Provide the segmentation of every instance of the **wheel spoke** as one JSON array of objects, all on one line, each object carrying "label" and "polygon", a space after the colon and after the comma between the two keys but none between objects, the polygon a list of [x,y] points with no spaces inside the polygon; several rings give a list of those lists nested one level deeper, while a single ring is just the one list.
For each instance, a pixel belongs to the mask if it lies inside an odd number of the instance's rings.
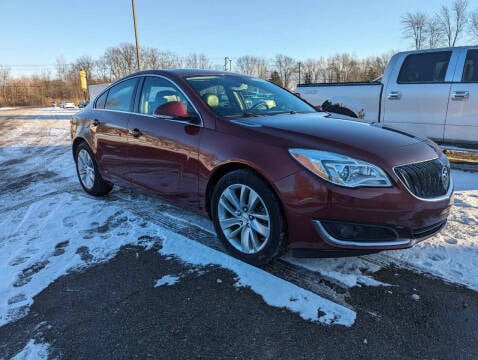
[{"label": "wheel spoke", "polygon": [[226,201],[225,197],[222,196],[219,201],[221,206],[232,215],[235,216],[236,216],[236,214],[237,210],[234,210]]},{"label": "wheel spoke", "polygon": [[228,201],[233,205],[236,211],[238,211],[242,208],[240,208],[239,199],[238,201],[236,194],[230,189],[232,188],[228,188],[223,194]]},{"label": "wheel spoke", "polygon": [[255,219],[251,221],[251,226],[253,230],[257,232],[261,235],[265,237],[267,237],[269,234],[269,228],[263,225]]},{"label": "wheel spoke", "polygon": [[257,219],[258,219],[269,222],[269,216],[265,214],[255,213],[250,213],[250,215]]},{"label": "wheel spoke", "polygon": [[249,242],[250,236],[250,231],[251,231],[249,227],[243,227],[241,234],[241,244],[243,252],[248,253],[250,253],[251,252],[250,241]]},{"label": "wheel spoke", "polygon": [[240,194],[240,201],[239,199],[240,209],[241,209],[247,206],[246,201],[246,194],[247,190],[248,190],[246,186],[242,185],[241,187]]},{"label": "wheel spoke", "polygon": [[255,206],[258,199],[258,194],[254,191],[251,189],[249,193],[248,202],[247,202],[249,209],[254,209]]},{"label": "wheel spoke", "polygon": [[222,228],[225,229],[227,229],[235,225],[241,225],[243,221],[237,218],[227,218],[225,219],[221,219],[219,220]]},{"label": "wheel spoke", "polygon": [[255,253],[259,248],[260,246],[260,244],[255,231],[252,228],[250,231],[250,238],[252,247]]},{"label": "wheel spoke", "polygon": [[227,235],[227,238],[234,241],[239,241],[236,238],[240,231],[241,233],[244,227],[242,224],[241,226],[240,226]]}]

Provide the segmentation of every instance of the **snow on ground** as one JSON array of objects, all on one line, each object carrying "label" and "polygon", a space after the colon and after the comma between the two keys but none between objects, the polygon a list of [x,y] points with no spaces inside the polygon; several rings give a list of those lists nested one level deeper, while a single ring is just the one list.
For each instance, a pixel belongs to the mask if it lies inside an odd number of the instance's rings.
[{"label": "snow on ground", "polygon": [[180,277],[173,275],[166,275],[156,281],[154,287],[158,287],[166,285],[166,286],[170,286],[176,284],[180,279]]},{"label": "snow on ground", "polygon": [[[186,263],[203,266],[214,264],[231,270],[237,274],[238,278],[236,286],[250,287],[253,291],[261,295],[265,302],[272,306],[285,307],[300,314],[305,320],[317,321],[327,324],[337,324],[350,326],[355,322],[356,313],[351,310],[272,275],[258,268],[253,267],[224,253],[212,249],[206,246],[170,232],[166,230],[163,234],[164,239],[160,252],[164,255],[178,257]],[[322,317],[318,317],[318,313],[323,313]]]},{"label": "snow on ground", "polygon": [[314,258],[306,259],[301,258],[285,257],[285,260],[293,264],[301,266],[311,271],[318,273],[323,277],[327,279],[333,279],[337,282],[346,287],[362,286],[391,286],[389,285],[378,281],[373,278],[373,273],[381,269],[382,268],[359,257],[337,258],[322,258],[318,259]]},{"label": "snow on ground", "polygon": [[[99,199],[86,195],[77,181],[68,138],[69,122],[64,120],[36,120],[33,116],[48,116],[55,109],[47,109],[19,115],[20,120],[10,117],[0,118],[0,205],[0,226],[2,230],[0,241],[0,326],[26,315],[33,302],[33,298],[56,279],[73,271],[113,258],[121,246],[130,244],[148,247],[155,241],[163,241],[162,253],[196,265],[217,264],[237,273],[237,286],[246,286],[262,296],[266,302],[274,306],[285,307],[299,314],[305,319],[330,324],[352,325],[356,315],[354,311],[329,301],[274,276],[170,231],[144,219],[128,209],[132,197],[130,192],[119,189],[114,190],[115,196]],[[143,207],[154,212],[162,202],[157,199],[145,199]]]},{"label": "snow on ground", "polygon": [[[104,199],[92,198],[82,191],[76,177],[70,146],[68,119],[75,111],[50,108],[6,111],[0,114],[0,223],[1,231],[0,242],[0,326],[27,314],[34,297],[56,279],[72,270],[83,268],[112,258],[121,246],[128,244],[148,246],[159,239],[163,242],[162,254],[176,257],[185,262],[199,265],[214,264],[230,269],[237,274],[237,286],[247,286],[262,296],[271,305],[289,308],[307,319],[328,323],[351,325],[356,317],[354,312],[262,271],[159,226],[134,212],[132,205],[139,201],[144,208],[153,211],[166,207],[167,215],[181,222],[189,221],[212,233],[211,221],[194,214],[179,211],[158,199],[115,188],[111,196]],[[446,280],[478,290],[478,173],[452,171],[455,182],[455,203],[447,226],[441,233],[411,249],[385,252],[369,256],[332,259],[302,259],[284,258],[290,262],[302,266],[346,286],[385,286],[372,277],[381,267],[375,264],[395,264],[441,277]],[[171,284],[173,279],[158,279],[157,286]],[[322,310],[321,317],[317,319],[317,309]]]},{"label": "snow on ground", "polygon": [[48,352],[49,346],[46,344],[35,343],[35,340],[30,340],[24,348],[16,355],[11,360],[44,360],[48,359]]},{"label": "snow on ground", "polygon": [[452,174],[455,184],[455,192],[454,205],[445,229],[433,237],[418,244],[414,248],[398,251],[389,251],[384,253],[392,262],[408,268],[422,271],[439,277],[451,282],[464,285],[478,291],[478,173],[474,173],[452,170]]}]

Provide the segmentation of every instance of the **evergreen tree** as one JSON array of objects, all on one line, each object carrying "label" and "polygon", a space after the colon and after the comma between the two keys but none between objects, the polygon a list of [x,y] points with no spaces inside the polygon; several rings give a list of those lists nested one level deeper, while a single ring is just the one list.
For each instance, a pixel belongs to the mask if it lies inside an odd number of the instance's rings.
[{"label": "evergreen tree", "polygon": [[270,77],[269,81],[280,86],[283,86],[282,83],[281,79],[278,72],[275,69],[271,74],[271,79]]}]

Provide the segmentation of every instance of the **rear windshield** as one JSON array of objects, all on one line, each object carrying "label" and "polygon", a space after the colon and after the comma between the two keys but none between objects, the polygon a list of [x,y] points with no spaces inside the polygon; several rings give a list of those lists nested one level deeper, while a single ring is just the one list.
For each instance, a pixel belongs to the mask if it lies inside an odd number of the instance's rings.
[{"label": "rear windshield", "polygon": [[198,76],[185,78],[190,85],[204,101],[217,115],[227,117],[256,116],[275,115],[283,113],[305,113],[316,112],[316,110],[301,99],[280,87],[269,82],[261,79],[235,75],[220,75],[216,76]]}]

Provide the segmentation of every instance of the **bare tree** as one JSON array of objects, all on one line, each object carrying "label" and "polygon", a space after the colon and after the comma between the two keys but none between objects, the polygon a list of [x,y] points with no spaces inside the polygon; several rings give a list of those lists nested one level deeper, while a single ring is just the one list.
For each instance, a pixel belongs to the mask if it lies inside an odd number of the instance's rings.
[{"label": "bare tree", "polygon": [[469,25],[470,32],[473,38],[478,40],[478,9],[477,9],[470,14]]},{"label": "bare tree", "polygon": [[283,88],[292,88],[292,78],[296,70],[297,62],[292,58],[288,56],[281,54],[277,54],[274,59],[274,66],[280,77],[282,84]]},{"label": "bare tree", "polygon": [[239,70],[241,72],[248,75],[259,77],[264,79],[267,78],[268,70],[268,62],[266,59],[249,55],[238,57],[236,61],[236,66]]},{"label": "bare tree", "polygon": [[402,30],[404,38],[407,38],[413,40],[416,49],[422,49],[425,42],[426,31],[427,17],[425,13],[419,12],[413,13],[407,12],[405,16],[402,16],[401,21],[403,29]]},{"label": "bare tree", "polygon": [[65,59],[64,56],[58,56],[56,59],[56,70],[58,79],[63,80],[65,80],[67,76],[68,70],[68,64],[67,64]]},{"label": "bare tree", "polygon": [[206,69],[213,69],[213,65],[209,58],[204,54],[191,53],[185,57],[184,62],[185,67],[189,68]]},{"label": "bare tree", "polygon": [[109,64],[105,56],[102,56],[96,60],[95,63],[94,69],[95,77],[96,80],[103,83],[107,82],[111,82],[111,70],[109,66]]},{"label": "bare tree", "polygon": [[440,21],[438,17],[434,16],[435,17],[428,18],[426,22],[425,28],[426,36],[427,34],[428,46],[430,49],[440,47],[443,43],[444,34],[442,26],[440,26]]},{"label": "bare tree", "polygon": [[325,77],[326,69],[325,60],[322,58],[318,59],[307,59],[303,64],[304,82],[307,83],[325,82]]},{"label": "bare tree", "polygon": [[10,75],[10,71],[11,71],[10,67],[9,67],[5,65],[0,65],[0,84],[2,87],[2,91],[5,105],[9,103],[9,100],[7,94],[7,87],[9,83]]},{"label": "bare tree", "polygon": [[136,49],[134,45],[129,43],[124,43],[117,47],[111,47],[107,49],[104,55],[109,66],[112,74],[115,79],[117,79],[132,73],[136,70]]},{"label": "bare tree", "polygon": [[142,48],[141,52],[142,66],[143,69],[158,69],[177,68],[181,67],[182,61],[179,56],[172,52],[168,52],[160,51],[155,48]]},{"label": "bare tree", "polygon": [[448,6],[444,5],[436,15],[437,20],[440,28],[443,33],[447,43],[449,47],[454,47],[457,41],[462,34],[466,26],[468,20],[467,17],[467,10],[468,4],[467,0],[455,0],[452,5],[451,11]]},{"label": "bare tree", "polygon": [[79,72],[80,70],[84,70],[86,74],[87,79],[90,80],[94,77],[93,76],[95,66],[95,62],[92,57],[87,55],[84,55],[80,57],[71,65],[69,73],[69,77],[74,79],[79,78]]}]

